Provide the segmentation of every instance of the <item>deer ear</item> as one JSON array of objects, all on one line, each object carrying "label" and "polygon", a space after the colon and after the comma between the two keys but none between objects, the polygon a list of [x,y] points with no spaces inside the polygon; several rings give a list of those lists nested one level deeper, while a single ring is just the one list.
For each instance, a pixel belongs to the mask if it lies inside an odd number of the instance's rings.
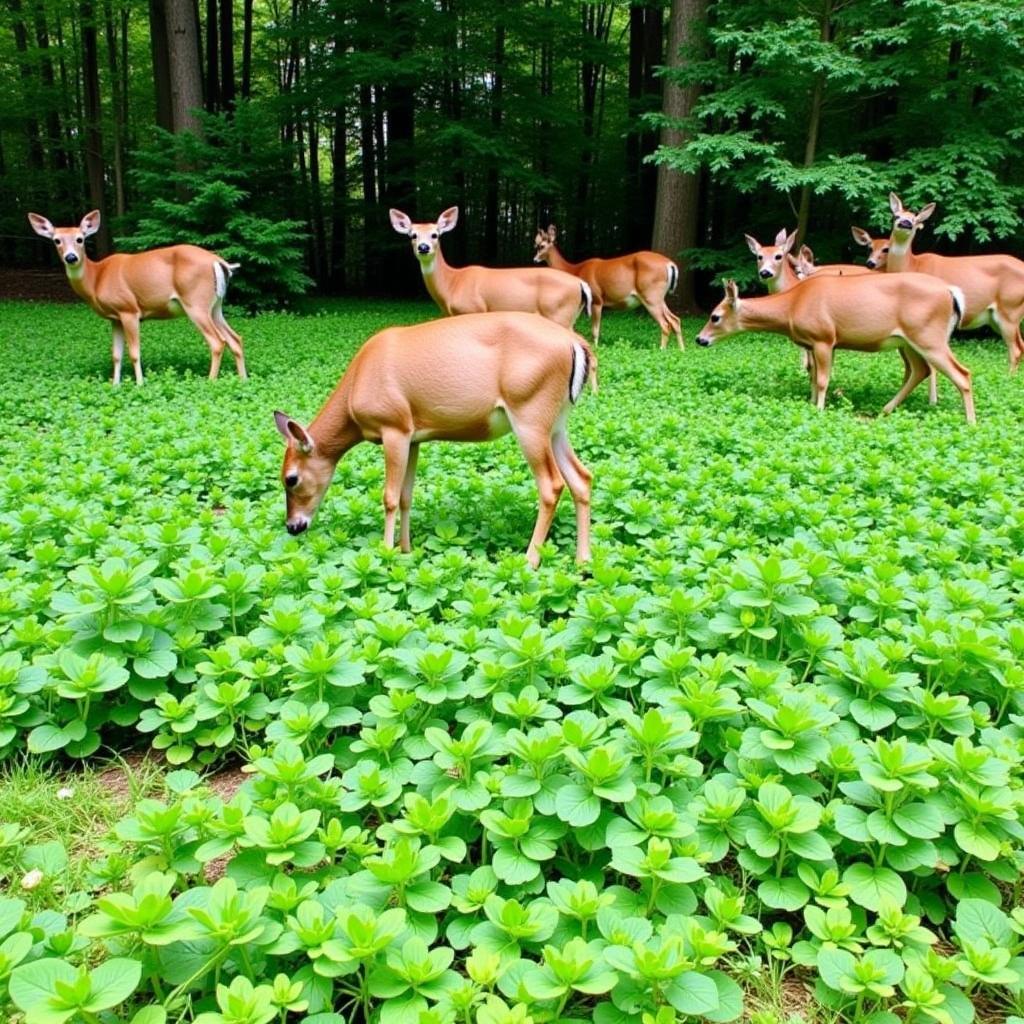
[{"label": "deer ear", "polygon": [[82,218],[79,228],[84,237],[88,237],[95,234],[99,230],[101,218],[100,210],[93,210]]},{"label": "deer ear", "polygon": [[786,239],[787,235],[787,231],[784,227],[778,231],[774,241],[774,245],[778,246],[783,245]]},{"label": "deer ear", "polygon": [[799,259],[812,263],[814,262],[814,254],[812,249],[807,245],[805,244],[800,247],[799,254]]},{"label": "deer ear", "polygon": [[894,192],[890,192],[889,197],[889,203],[891,211],[894,217],[899,215],[903,207],[902,203],[898,195]]},{"label": "deer ear", "polygon": [[851,226],[851,234],[856,243],[862,246],[871,247],[872,240],[869,234],[865,229],[855,226]]},{"label": "deer ear", "polygon": [[314,444],[313,438],[303,426],[283,412],[275,411],[274,416],[277,428],[287,442],[294,443],[299,450],[306,455],[313,451]]},{"label": "deer ear", "polygon": [[403,212],[392,207],[389,211],[389,215],[392,227],[397,232],[406,235],[411,231],[412,223],[409,217]]},{"label": "deer ear", "polygon": [[738,290],[735,280],[730,279],[725,281],[725,292],[726,300],[730,306],[735,307],[739,301]]},{"label": "deer ear", "polygon": [[547,229],[547,233],[551,241],[555,241],[557,234],[557,229],[555,224],[549,224]]},{"label": "deer ear", "polygon": [[54,228],[50,221],[42,216],[31,212],[27,215],[31,226],[36,233],[43,237],[51,239],[54,237]]},{"label": "deer ear", "polygon": [[782,244],[784,253],[789,253],[795,242],[797,233],[795,229],[794,231],[785,237]]},{"label": "deer ear", "polygon": [[438,234],[448,232],[455,228],[458,220],[459,210],[456,205],[444,211],[438,218],[437,224]]},{"label": "deer ear", "polygon": [[761,252],[761,247],[757,240],[752,236],[746,233],[744,236],[750,252],[756,256]]},{"label": "deer ear", "polygon": [[915,219],[916,224],[920,225],[925,221],[932,216],[936,208],[935,202],[925,205],[917,215]]}]

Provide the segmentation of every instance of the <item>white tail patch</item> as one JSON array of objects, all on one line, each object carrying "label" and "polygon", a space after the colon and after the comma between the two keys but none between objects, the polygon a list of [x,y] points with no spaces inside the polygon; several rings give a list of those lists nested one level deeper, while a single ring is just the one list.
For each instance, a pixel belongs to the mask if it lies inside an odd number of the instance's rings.
[{"label": "white tail patch", "polygon": [[591,316],[592,304],[592,292],[590,287],[586,282],[582,281],[580,283],[583,300],[583,305],[588,316]]},{"label": "white tail patch", "polygon": [[569,387],[570,402],[575,403],[579,398],[588,376],[589,368],[589,355],[586,349],[577,342],[572,342],[572,364]]},{"label": "white tail patch", "polygon": [[678,282],[678,269],[676,265],[670,262],[666,266],[668,282],[668,293],[672,294],[675,292]]},{"label": "white tail patch", "polygon": [[966,309],[965,297],[962,289],[956,286],[950,285],[949,288],[953,301],[953,317],[950,329],[950,334],[958,326],[962,325],[962,319]]},{"label": "white tail patch", "polygon": [[223,299],[226,295],[229,281],[234,272],[240,268],[240,264],[236,263],[232,264],[218,261],[213,264],[215,283],[215,291],[218,298]]}]

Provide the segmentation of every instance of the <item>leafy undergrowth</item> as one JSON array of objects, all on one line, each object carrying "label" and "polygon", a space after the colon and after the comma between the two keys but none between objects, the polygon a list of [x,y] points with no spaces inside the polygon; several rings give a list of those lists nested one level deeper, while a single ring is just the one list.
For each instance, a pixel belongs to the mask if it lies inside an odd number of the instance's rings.
[{"label": "leafy undergrowth", "polygon": [[[998,340],[964,342],[957,354],[974,369],[980,426],[970,431],[948,382],[934,411],[921,388],[893,418],[874,418],[900,382],[898,358],[840,355],[826,413],[809,408],[796,350],[777,338],[739,337],[708,351],[658,352],[651,323],[625,314],[606,318],[599,395],[582,400],[570,423],[576,449],[594,472],[594,564],[583,576],[572,566],[573,517],[566,501],[536,575],[522,557],[536,510],[535,489],[514,443],[427,446],[417,482],[411,558],[380,549],[381,452],[365,445],[344,460],[312,530],[296,540],[284,533],[275,407],[309,420],[360,343],[382,325],[430,316],[427,306],[339,303],[311,315],[233,316],[246,339],[251,382],[203,380],[209,356],[186,323],[144,327],[145,388],[110,389],[107,329],[82,307],[8,305],[1,311],[0,398],[6,428],[0,444],[0,752],[11,760],[0,846],[0,1017],[29,1024],[367,1022],[383,1024],[730,1021],[743,1015],[765,1024],[786,1016],[794,988],[811,993],[801,1012],[820,1021],[965,1024],[983,1011],[996,1020],[1024,1010],[1021,807],[1024,693],[1024,476],[1021,469],[1024,382],[1007,377]],[[75,811],[17,799],[27,771],[69,770],[135,749],[155,749],[170,765],[111,817]],[[203,776],[238,763],[249,777],[241,789],[212,787]]]}]

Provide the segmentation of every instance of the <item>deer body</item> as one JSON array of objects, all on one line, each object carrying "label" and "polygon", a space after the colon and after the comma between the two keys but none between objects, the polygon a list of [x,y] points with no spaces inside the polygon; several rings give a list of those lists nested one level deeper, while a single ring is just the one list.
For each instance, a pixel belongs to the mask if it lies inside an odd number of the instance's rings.
[{"label": "deer body", "polygon": [[572,327],[583,308],[590,310],[590,288],[571,275],[537,268],[489,268],[481,266],[453,267],[445,261],[440,244],[440,235],[455,228],[458,217],[458,207],[453,207],[441,214],[436,223],[413,223],[406,214],[394,209],[389,212],[394,231],[409,236],[429,294],[446,316],[499,311],[514,311],[536,313],[567,328]]},{"label": "deer body", "polygon": [[540,509],[527,554],[532,566],[539,563],[538,549],[547,536],[564,484],[568,485],[576,507],[577,559],[589,560],[590,473],[576,457],[567,434],[568,412],[580,395],[595,359],[579,335],[538,315],[518,312],[465,314],[454,319],[387,329],[370,338],[354,357],[338,385],[307,429],[280,412],[274,417],[288,444],[282,472],[287,498],[287,528],[293,535],[307,529],[342,455],[363,440],[382,444],[385,460],[385,545],[393,546],[397,512],[401,511],[400,540],[402,551],[410,551],[410,506],[420,443],[427,441],[488,441],[513,431],[534,475],[540,498]]},{"label": "deer body", "polygon": [[670,335],[674,334],[681,350],[684,346],[680,320],[667,305],[666,295],[674,291],[678,281],[679,270],[676,264],[665,256],[649,251],[642,251],[610,259],[592,258],[579,263],[572,263],[565,259],[555,244],[557,233],[556,225],[549,225],[546,231],[538,231],[535,240],[535,262],[544,262],[551,268],[568,273],[586,282],[592,294],[591,329],[594,345],[598,344],[603,309],[630,309],[642,304],[661,330],[660,347],[665,349]]},{"label": "deer body", "polygon": [[817,408],[823,410],[835,348],[874,353],[898,347],[906,357],[903,387],[882,411],[891,413],[927,375],[931,367],[947,376],[961,393],[968,423],[976,422],[969,370],[957,361],[949,347],[949,338],[959,319],[963,301],[957,289],[924,274],[905,274],[896,276],[869,275],[848,277],[813,276],[789,291],[752,299],[740,299],[734,283],[728,282],[725,300],[716,308],[697,341],[705,347],[718,338],[749,329],[783,334],[813,354],[815,377],[813,383]]},{"label": "deer body", "polygon": [[54,241],[72,288],[98,315],[112,322],[113,384],[120,384],[123,354],[126,343],[137,383],[142,383],[139,325],[142,320],[171,318],[185,314],[205,338],[211,353],[210,380],[218,375],[224,348],[228,347],[234,356],[238,375],[245,380],[246,376],[242,339],[225,321],[222,305],[232,273],[238,267],[195,245],[177,245],[135,254],[114,254],[96,262],[87,257],[84,239],[99,230],[100,212],[93,211],[75,228],[56,228],[44,217],[29,213],[29,220],[36,233]]},{"label": "deer body", "polygon": [[988,255],[949,257],[931,253],[915,254],[912,249],[914,236],[919,228],[934,212],[935,204],[929,204],[916,214],[905,208],[897,195],[892,193],[889,201],[895,220],[889,242],[887,271],[891,273],[911,272],[929,274],[959,288],[965,297],[960,325],[967,329],[990,325],[1002,338],[1007,348],[1011,373],[1015,372],[1024,353],[1024,338],[1021,334],[1021,322],[1024,318],[1024,262],[1009,255]]}]

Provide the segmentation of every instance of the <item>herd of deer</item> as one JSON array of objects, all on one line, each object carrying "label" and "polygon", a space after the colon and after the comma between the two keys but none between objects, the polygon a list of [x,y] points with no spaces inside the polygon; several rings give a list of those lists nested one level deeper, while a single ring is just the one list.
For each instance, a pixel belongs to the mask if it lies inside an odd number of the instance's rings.
[{"label": "herd of deer", "polygon": [[[589,560],[591,474],[576,456],[567,433],[567,415],[589,381],[596,392],[596,360],[590,346],[571,329],[582,311],[589,314],[594,345],[599,341],[602,310],[643,306],[658,325],[663,350],[672,334],[683,349],[680,321],[666,303],[680,276],[676,263],[651,251],[572,264],[559,253],[555,225],[536,232],[534,261],[547,268],[450,267],[441,253],[440,236],[456,227],[459,209],[452,207],[431,223],[415,223],[402,211],[390,210],[392,228],[409,238],[430,295],[446,317],[457,318],[383,330],[363,344],[330,397],[308,427],[278,411],[274,419],[287,444],[282,470],[290,534],[306,530],[344,453],[363,440],[382,445],[385,458],[385,544],[392,547],[398,518],[401,550],[410,551],[410,509],[420,443],[430,440],[486,441],[513,431],[535,477],[540,508],[526,558],[536,568],[562,491],[568,485],[576,509],[577,561]],[[912,253],[913,235],[936,208],[933,203],[914,214],[892,193],[893,228],[889,239],[875,239],[855,226],[854,239],[871,250],[866,266],[843,264],[817,266],[807,245],[794,256],[795,233],[780,232],[771,247],[745,236],[770,295],[741,299],[733,280],[696,339],[701,347],[739,331],[760,330],[786,335],[802,349],[814,403],[823,410],[835,348],[872,352],[896,348],[904,361],[904,384],[883,410],[891,413],[927,376],[931,378],[931,402],[936,400],[936,371],[950,378],[961,394],[968,423],[975,423],[970,371],[954,357],[948,344],[954,328],[989,325],[1004,337],[1012,373],[1024,354],[1024,262],[1004,255],[954,257]],[[197,246],[181,245],[91,261],[84,241],[99,229],[100,213],[93,210],[75,227],[57,228],[39,214],[28,214],[34,232],[53,241],[74,291],[113,326],[113,384],[118,384],[126,344],[138,385],[142,383],[139,321],[186,315],[202,334],[211,351],[210,378],[216,378],[225,346],[232,352],[240,378],[246,377],[242,339],[225,321],[222,305],[235,265]]]}]

